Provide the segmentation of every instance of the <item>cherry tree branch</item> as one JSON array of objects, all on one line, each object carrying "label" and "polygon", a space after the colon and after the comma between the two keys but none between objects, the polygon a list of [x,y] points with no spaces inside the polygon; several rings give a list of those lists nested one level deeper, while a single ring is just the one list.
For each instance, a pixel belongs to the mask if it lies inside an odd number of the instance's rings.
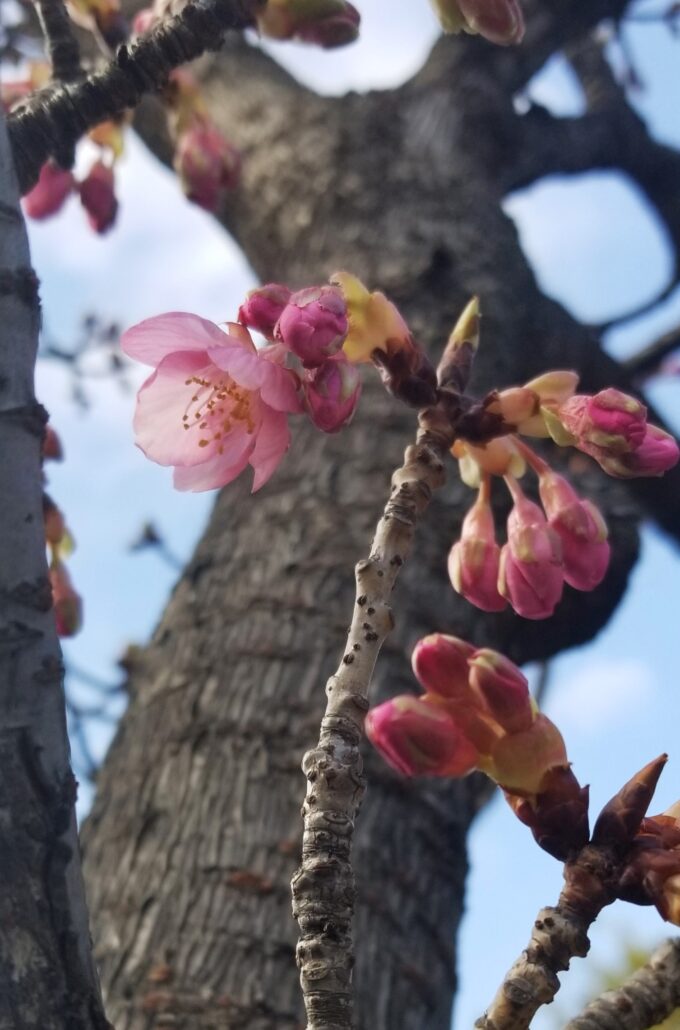
[{"label": "cherry tree branch", "polygon": [[568,969],[572,957],[586,957],[589,949],[588,929],[603,908],[615,900],[621,869],[620,861],[610,848],[589,844],[572,861],[565,864],[565,885],[556,906],[542,909],[536,918],[528,945],[506,975],[488,1010],[475,1024],[476,1030],[527,1030],[539,1007],[551,1003],[560,987],[558,973]]},{"label": "cherry tree branch", "polygon": [[649,961],[617,988],[606,992],[587,1006],[582,1013],[566,1025],[565,1030],[647,1030],[660,1024],[680,1006],[680,938],[666,940],[652,955]]},{"label": "cherry tree branch", "polygon": [[680,325],[656,339],[637,353],[626,359],[622,363],[627,373],[634,378],[643,378],[656,374],[664,359],[680,348]]},{"label": "cherry tree branch", "polygon": [[35,5],[44,39],[48,57],[52,66],[52,76],[55,81],[64,83],[77,80],[81,74],[80,50],[63,0],[35,0]]},{"label": "cherry tree branch", "polygon": [[418,519],[428,507],[433,491],[442,485],[445,477],[443,460],[454,438],[449,418],[435,407],[420,413],[417,442],[406,449],[404,464],[393,474],[391,493],[373,540],[369,557],[356,564],[356,602],[343,658],[325,687],[328,699],[318,745],[304,756],[303,769],[308,783],[303,811],[304,825],[302,863],[292,881],[293,911],[301,930],[297,958],[308,1021],[308,1030],[349,1030],[353,1027],[352,972],[353,961],[352,920],[355,897],[355,884],[350,855],[355,820],[366,786],[360,750],[372,674],[381,646],[394,624],[389,599],[398,573],[410,551]]},{"label": "cherry tree branch", "polygon": [[20,190],[25,193],[36,182],[43,163],[50,157],[68,166],[73,148],[78,139],[97,124],[137,105],[145,94],[155,91],[165,84],[171,71],[207,52],[219,49],[225,32],[250,27],[254,22],[254,12],[263,0],[190,0],[178,15],[163,21],[133,44],[121,46],[113,60],[101,71],[76,84],[67,84],[40,92],[10,115],[8,125]]}]

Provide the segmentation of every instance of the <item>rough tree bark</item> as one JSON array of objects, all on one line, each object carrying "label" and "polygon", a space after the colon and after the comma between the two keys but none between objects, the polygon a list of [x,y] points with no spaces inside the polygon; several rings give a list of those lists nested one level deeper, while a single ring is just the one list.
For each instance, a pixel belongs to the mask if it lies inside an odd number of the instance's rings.
[{"label": "rough tree bark", "polygon": [[[118,1030],[150,1028],[281,1030],[302,1025],[288,884],[298,862],[304,782],[298,767],[303,752],[314,743],[324,702],[323,683],[335,664],[353,604],[352,564],[364,550],[415,421],[372,384],[351,429],[329,439],[300,427],[287,462],[254,503],[243,480],[221,493],[204,536],[176,589],[152,641],[131,670],[131,701],[99,779],[98,797],[82,835],[96,944],[109,1015]],[[592,334],[540,292],[500,203],[509,183],[543,175],[543,152],[532,163],[511,98],[549,56],[608,14],[621,13],[625,0],[545,0],[530,6],[527,45],[516,53],[495,51],[474,39],[441,41],[418,76],[399,90],[327,100],[304,90],[260,53],[237,41],[199,67],[213,118],[245,152],[244,182],[223,217],[260,277],[298,284],[318,281],[341,265],[392,295],[426,344],[439,347],[469,293],[482,296],[484,320],[475,384],[480,388],[522,381],[547,367],[572,366],[581,370],[586,389],[626,381],[625,372],[604,356]],[[358,883],[356,986],[359,1030],[445,1030],[455,988],[455,936],[464,896],[466,832],[483,796],[480,783],[402,782],[368,753],[369,790],[358,822],[355,855]],[[379,662],[375,697],[410,688],[408,653],[418,635],[440,629],[504,649],[516,661],[542,658],[592,636],[607,619],[622,593],[637,547],[632,493],[591,474],[587,486],[608,514],[617,557],[605,584],[591,595],[569,593],[554,621],[524,624],[511,615],[483,616],[457,600],[444,577],[444,559],[471,495],[455,482],[436,500],[393,600],[398,625]],[[680,526],[680,480],[637,487],[637,495],[669,529]],[[160,156],[168,156],[157,113],[150,104],[139,118],[140,129]]]}]

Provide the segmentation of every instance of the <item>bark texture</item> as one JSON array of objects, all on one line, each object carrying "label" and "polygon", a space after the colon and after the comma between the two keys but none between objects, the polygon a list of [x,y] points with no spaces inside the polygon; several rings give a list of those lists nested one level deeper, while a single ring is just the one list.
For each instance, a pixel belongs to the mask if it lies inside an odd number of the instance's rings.
[{"label": "bark texture", "polygon": [[[152,641],[131,671],[131,701],[99,779],[98,797],[83,835],[96,945],[110,1016],[118,1030],[158,1028],[280,1030],[302,1026],[288,885],[300,854],[301,755],[314,744],[325,702],[323,683],[337,663],[354,603],[352,567],[364,551],[415,420],[371,383],[351,429],[328,439],[301,425],[286,463],[254,502],[243,480],[221,493],[204,536],[176,589]],[[244,182],[222,217],[261,278],[310,284],[343,265],[392,296],[426,345],[439,348],[470,293],[481,295],[484,318],[474,383],[479,389],[519,382],[549,367],[572,366],[582,371],[585,390],[626,381],[626,374],[600,351],[596,337],[540,292],[501,204],[512,162],[522,161],[522,182],[530,176],[511,95],[554,52],[625,2],[547,0],[529,5],[528,45],[516,53],[500,53],[471,38],[442,41],[418,76],[399,90],[328,100],[303,89],[258,51],[232,39],[222,55],[199,64],[212,117],[245,153]],[[354,859],[358,881],[355,984],[359,1030],[446,1030],[455,988],[455,935],[462,909],[466,865],[465,835],[485,789],[475,777],[463,783],[403,782],[368,753],[369,789],[357,825]],[[455,597],[445,578],[445,557],[472,496],[455,481],[435,498],[393,599],[397,625],[379,661],[373,700],[413,688],[407,657],[417,636],[441,629],[505,651],[517,662],[543,658],[594,635],[618,602],[637,551],[633,494],[591,470],[585,477],[589,494],[607,511],[616,557],[605,584],[590,595],[568,592],[554,620],[526,624],[509,613],[484,617]],[[680,476],[635,489],[668,530],[680,535]],[[168,159],[168,146],[154,105],[146,105],[137,122],[156,152]]]},{"label": "bark texture", "polygon": [[0,864],[3,879],[0,900],[0,1029],[7,1030],[104,1030],[108,1025],[104,1019],[97,976],[92,962],[75,821],[76,784],[70,766],[63,691],[63,667],[51,609],[51,590],[47,576],[42,501],[41,444],[47,415],[33,396],[33,375],[39,324],[38,284],[30,265],[28,246],[4,121],[0,113],[0,499]]}]

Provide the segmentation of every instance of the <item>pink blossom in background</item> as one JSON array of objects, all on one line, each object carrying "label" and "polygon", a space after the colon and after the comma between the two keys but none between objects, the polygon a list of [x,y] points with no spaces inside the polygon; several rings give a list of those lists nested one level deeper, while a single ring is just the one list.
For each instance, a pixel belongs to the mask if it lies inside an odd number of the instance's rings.
[{"label": "pink blossom in background", "polygon": [[189,199],[210,212],[217,212],[223,200],[225,193],[236,188],[240,180],[241,168],[241,153],[214,126],[196,120],[190,127],[180,134],[175,151],[174,166],[179,176],[184,191]]},{"label": "pink blossom in background", "polygon": [[34,187],[25,195],[22,202],[24,210],[27,216],[35,220],[41,220],[49,217],[59,211],[70,194],[74,191],[75,181],[72,173],[61,168],[52,161],[47,161],[42,167],[38,181]]},{"label": "pink blossom in background", "polygon": [[78,186],[81,202],[87,214],[89,223],[93,230],[99,234],[107,232],[114,224],[118,208],[118,203],[114,191],[114,177],[113,170],[101,161],[97,161],[90,170],[87,176]]},{"label": "pink blossom in background", "polygon": [[195,314],[169,313],[143,321],[122,335],[122,349],[131,357],[155,368],[139,391],[134,424],[137,444],[149,458],[162,465],[174,466],[174,484],[179,490],[200,491],[218,488],[235,479],[249,463],[254,469],[253,491],[257,490],[270,478],[291,443],[286,413],[302,411],[296,375],[282,365],[280,347],[257,350],[245,327],[229,322],[225,330]]}]

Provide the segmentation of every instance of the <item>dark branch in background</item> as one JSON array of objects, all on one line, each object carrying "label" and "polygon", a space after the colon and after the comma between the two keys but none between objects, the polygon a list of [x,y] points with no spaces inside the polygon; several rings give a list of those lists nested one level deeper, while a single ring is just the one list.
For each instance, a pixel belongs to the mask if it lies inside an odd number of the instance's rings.
[{"label": "dark branch in background", "polygon": [[78,43],[73,32],[72,25],[63,0],[34,0],[44,38],[47,54],[52,67],[52,77],[57,82],[67,83],[78,79],[81,75],[80,54]]},{"label": "dark branch in background", "polygon": [[658,373],[664,360],[675,351],[680,349],[680,325],[666,333],[634,355],[622,362],[624,369],[634,378],[643,379]]},{"label": "dark branch in background", "polygon": [[659,1024],[680,1007],[680,939],[676,938],[665,942],[655,951],[647,963],[638,970],[618,988],[606,992],[586,1007],[583,1013],[568,1023],[564,1030],[646,1030]]},{"label": "dark branch in background", "polygon": [[86,315],[82,321],[80,334],[75,343],[69,348],[52,339],[43,331],[38,358],[60,362],[72,376],[72,398],[84,410],[89,408],[90,402],[85,383],[97,379],[115,380],[123,392],[130,389],[127,373],[130,365],[119,349],[120,326],[115,322],[110,322],[95,315]]},{"label": "dark branch in background", "polygon": [[41,167],[49,157],[66,166],[70,165],[74,145],[87,131],[103,121],[136,106],[144,95],[162,87],[174,69],[210,51],[218,50],[226,31],[246,28],[254,24],[254,12],[262,0],[191,0],[176,17],[161,22],[144,37],[129,46],[121,46],[112,62],[102,71],[75,85],[66,84],[54,90],[44,90],[12,113],[7,122],[21,191],[26,192],[37,180]]}]

